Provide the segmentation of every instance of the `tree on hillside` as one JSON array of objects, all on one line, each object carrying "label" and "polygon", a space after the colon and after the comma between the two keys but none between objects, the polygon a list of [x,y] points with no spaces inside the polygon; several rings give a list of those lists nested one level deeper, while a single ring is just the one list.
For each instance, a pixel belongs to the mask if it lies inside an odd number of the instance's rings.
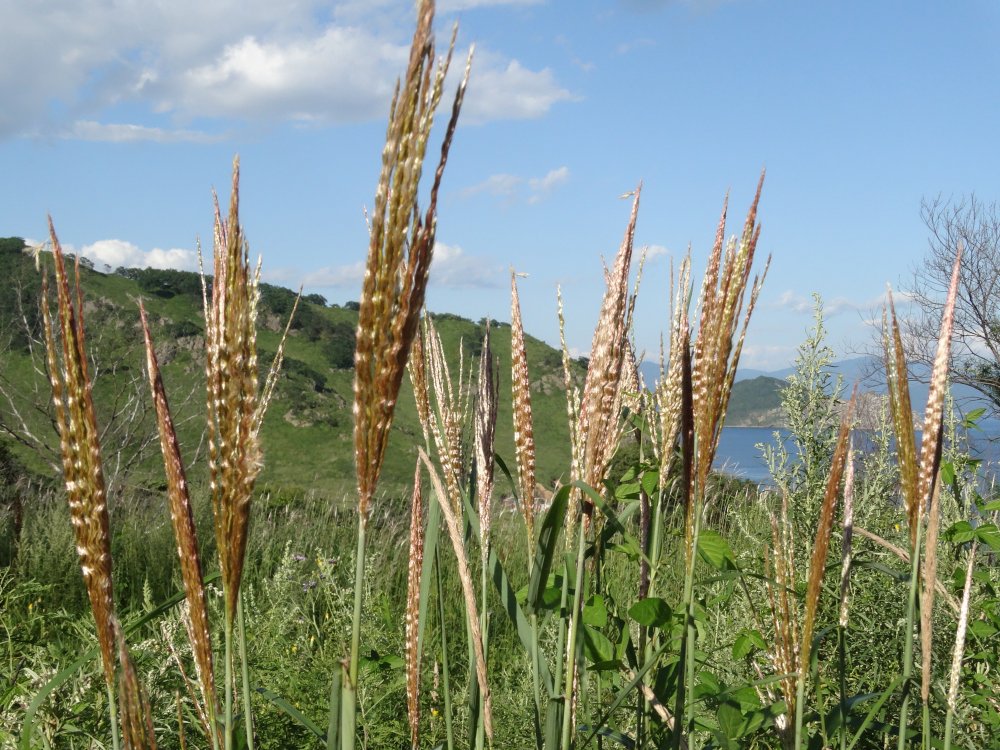
[{"label": "tree on hillside", "polygon": [[1000,206],[996,203],[985,203],[973,195],[958,200],[938,198],[922,202],[921,216],[929,231],[927,255],[915,270],[908,291],[914,304],[912,313],[906,322],[907,346],[911,364],[928,373],[934,356],[941,316],[953,265],[959,244],[964,246],[952,347],[952,382],[969,386],[983,394],[996,414],[1000,414]]}]

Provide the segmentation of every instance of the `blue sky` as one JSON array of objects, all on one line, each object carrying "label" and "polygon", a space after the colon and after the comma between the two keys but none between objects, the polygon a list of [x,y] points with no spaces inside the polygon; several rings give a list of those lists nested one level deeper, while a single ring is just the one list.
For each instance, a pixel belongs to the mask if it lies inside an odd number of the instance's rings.
[{"label": "blue sky", "polygon": [[[508,266],[530,275],[520,283],[526,326],[531,333],[557,343],[555,287],[562,284],[571,348],[586,354],[602,296],[602,260],[615,254],[630,208],[619,196],[644,181],[636,242],[651,249],[637,313],[637,345],[653,354],[666,324],[670,261],[690,250],[700,276],[725,194],[730,193],[730,232],[738,230],[761,168],[766,167],[760,253],[774,256],[743,358],[747,367],[774,369],[787,366],[811,321],[811,293],[826,300],[830,342],[844,357],[870,342],[865,320],[881,303],[887,282],[900,289],[927,249],[920,199],[970,194],[992,202],[1000,169],[998,92],[1000,7],[992,2],[779,2],[767,0],[616,0],[569,2],[518,0],[440,0],[438,47],[459,19],[459,49],[477,44],[469,94],[444,181],[429,302],[433,310],[509,320]],[[211,238],[211,188],[226,192],[232,156],[241,154],[242,214],[253,252],[263,254],[266,280],[321,293],[334,303],[357,299],[367,239],[362,210],[373,198],[391,86],[404,67],[414,16],[411,2],[383,0],[174,0],[170,3],[97,0],[0,0],[5,41],[0,50],[0,234],[42,239],[50,212],[62,242],[104,264],[192,267],[196,237]]]}]

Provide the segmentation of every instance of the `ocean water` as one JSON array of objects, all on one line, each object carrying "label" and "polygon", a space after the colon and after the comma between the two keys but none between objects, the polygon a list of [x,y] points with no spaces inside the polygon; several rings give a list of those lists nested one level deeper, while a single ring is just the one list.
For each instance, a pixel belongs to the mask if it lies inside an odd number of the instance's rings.
[{"label": "ocean water", "polygon": [[770,428],[744,427],[723,427],[713,468],[718,471],[752,481],[759,484],[768,482],[771,476],[763,459],[763,451],[757,446],[764,444],[776,445],[779,440],[787,440],[789,433],[785,430]]},{"label": "ocean water", "polygon": [[[768,484],[770,477],[760,445],[776,445],[778,440],[789,441],[789,431],[770,428],[738,427],[724,427],[714,465],[715,470],[762,484]],[[990,424],[981,430],[968,431],[969,450],[973,457],[982,460],[983,475],[1000,475],[1000,425]],[[794,451],[795,446],[785,443],[790,453]],[[920,432],[917,437],[919,451]]]}]

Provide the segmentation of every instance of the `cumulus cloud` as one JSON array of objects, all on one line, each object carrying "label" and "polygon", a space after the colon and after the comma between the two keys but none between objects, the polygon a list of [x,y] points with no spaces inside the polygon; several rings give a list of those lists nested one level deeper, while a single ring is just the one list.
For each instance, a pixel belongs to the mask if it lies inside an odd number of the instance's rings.
[{"label": "cumulus cloud", "polygon": [[647,261],[651,261],[658,258],[670,255],[670,251],[663,245],[652,244],[644,247],[645,255]]},{"label": "cumulus cloud", "polygon": [[[109,0],[50,0],[34,3],[0,0],[0,10],[8,28],[17,29],[0,47],[0,138],[21,134],[56,135],[106,141],[149,140],[198,140],[201,136],[186,127],[190,122],[208,117],[240,121],[340,123],[385,116],[395,81],[406,66],[412,23],[411,5],[366,0],[363,7],[349,1],[331,7],[327,0],[289,0],[277,4],[267,0],[174,0],[169,3],[120,3]],[[509,57],[480,50],[466,101],[467,122],[543,116],[555,103],[573,98],[549,69],[534,70]],[[164,122],[131,119],[139,125],[107,123],[112,106],[135,105]],[[451,0],[452,11],[492,5],[525,5],[531,0]]]},{"label": "cumulus cloud", "polygon": [[117,239],[107,239],[83,246],[78,253],[91,260],[97,265],[106,265],[112,268],[124,267],[189,270],[198,270],[197,255],[193,250],[177,248],[166,249],[156,248],[144,251],[133,243]]},{"label": "cumulus cloud", "polygon": [[558,84],[550,67],[534,71],[523,66],[515,59],[504,63],[491,55],[477,53],[476,61],[463,107],[463,116],[467,122],[480,123],[487,121],[510,119],[531,119],[543,116],[558,102],[579,100],[576,96]]},{"label": "cumulus cloud", "polygon": [[486,180],[463,189],[460,194],[464,197],[470,197],[482,193],[512,201],[522,197],[529,203],[539,203],[555,189],[569,180],[571,172],[567,166],[561,166],[551,170],[544,175],[536,177],[526,177],[505,173],[500,173],[489,176]]}]

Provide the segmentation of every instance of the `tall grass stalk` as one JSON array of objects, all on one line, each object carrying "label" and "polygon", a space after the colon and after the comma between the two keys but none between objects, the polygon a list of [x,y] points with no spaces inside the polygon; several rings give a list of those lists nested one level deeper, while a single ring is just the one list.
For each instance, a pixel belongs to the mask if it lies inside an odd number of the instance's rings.
[{"label": "tall grass stalk", "polygon": [[398,86],[392,101],[380,175],[370,222],[370,242],[362,291],[356,340],[354,394],[354,446],[358,493],[358,523],[354,601],[348,669],[343,678],[341,737],[344,750],[355,747],[357,691],[367,518],[377,486],[402,377],[423,304],[434,245],[438,191],[467,84],[471,55],[455,98],[430,193],[429,206],[422,215],[417,203],[425,152],[454,46],[454,34],[447,56],[436,68],[432,29],[434,13],[434,0],[421,0],[406,76]]},{"label": "tall grass stalk", "polygon": [[[699,297],[700,315],[698,333],[690,354],[681,352],[682,371],[689,363],[690,373],[682,372],[681,410],[682,490],[684,497],[684,563],[683,608],[685,620],[679,648],[681,664],[677,672],[675,722],[672,744],[675,749],[680,747],[684,730],[690,732],[693,726],[696,629],[694,587],[695,566],[708,478],[717,448],[746,332],[766,271],[751,282],[750,276],[760,229],[756,218],[764,177],[762,173],[739,240],[725,240],[728,199],[724,204]],[[744,297],[749,290],[749,297],[744,308]]]},{"label": "tall grass stalk", "polygon": [[[947,297],[945,302],[925,413],[919,464],[916,458],[914,429],[910,411],[906,361],[898,322],[891,294],[883,318],[883,337],[890,394],[890,405],[896,430],[902,492],[910,526],[911,550],[911,571],[906,616],[906,629],[902,667],[903,693],[899,719],[898,748],[905,748],[912,683],[914,626],[919,612],[922,644],[921,685],[924,743],[929,742],[929,696],[933,594],[935,589],[938,517],[937,484],[942,446],[944,402],[946,398],[950,350],[963,248],[959,247],[956,253]],[[925,518],[927,527],[925,549],[921,549]],[[922,605],[920,595],[921,587],[923,591]]]}]

